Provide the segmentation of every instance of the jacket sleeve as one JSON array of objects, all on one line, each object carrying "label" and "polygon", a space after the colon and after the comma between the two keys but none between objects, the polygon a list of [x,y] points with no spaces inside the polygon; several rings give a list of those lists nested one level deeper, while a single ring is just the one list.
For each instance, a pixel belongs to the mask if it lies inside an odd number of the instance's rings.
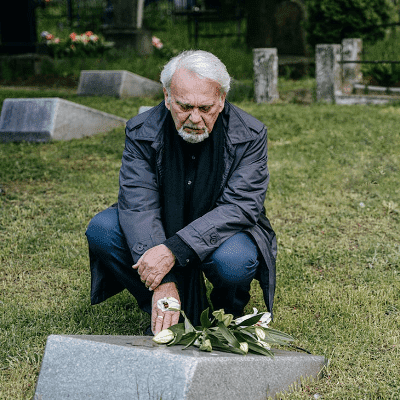
[{"label": "jacket sleeve", "polygon": [[161,243],[166,239],[164,230],[161,219],[159,192],[155,168],[155,151],[151,147],[151,142],[143,140],[135,139],[132,134],[129,138],[127,134],[122,159],[119,181],[120,186],[118,200],[119,221],[125,236],[135,264],[142,254],[149,249]]},{"label": "jacket sleeve", "polygon": [[214,209],[191,223],[177,233],[182,240],[195,251],[201,261],[220,246],[224,241],[238,232],[254,226],[257,222],[262,211],[269,180],[269,174],[267,164],[267,132],[265,127],[259,132],[254,134],[254,138],[249,141],[235,145],[232,163],[226,183]]}]

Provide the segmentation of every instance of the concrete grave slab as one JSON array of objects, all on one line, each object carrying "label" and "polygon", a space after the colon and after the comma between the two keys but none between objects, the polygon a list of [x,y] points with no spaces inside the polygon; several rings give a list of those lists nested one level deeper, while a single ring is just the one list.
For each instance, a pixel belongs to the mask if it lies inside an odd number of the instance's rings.
[{"label": "concrete grave slab", "polygon": [[147,111],[148,111],[154,107],[152,106],[141,106],[140,108],[139,106],[138,115]]},{"label": "concrete grave slab", "polygon": [[23,98],[21,99],[7,99],[4,101],[0,118],[0,142],[23,141],[43,142],[51,140],[68,140],[93,135],[97,133],[106,132],[116,128],[125,126],[126,120],[120,117],[106,113],[75,103],[59,98]]},{"label": "concrete grave slab", "polygon": [[114,70],[110,71],[100,70],[85,70],[81,71],[79,84],[77,93],[80,95],[95,96],[135,97],[150,97],[162,95],[163,92],[161,84],[152,80],[124,70]]},{"label": "concrete grave slab", "polygon": [[276,350],[274,359],[265,356],[249,354],[245,356],[214,351],[210,353],[202,352],[192,347],[182,351],[182,346],[160,346],[154,343],[151,337],[141,336],[77,336],[52,335],[48,337],[35,394],[34,400],[82,399],[155,400],[264,400],[280,391],[287,390],[295,382],[300,383],[301,378],[316,378],[326,362],[324,357],[301,353]]}]

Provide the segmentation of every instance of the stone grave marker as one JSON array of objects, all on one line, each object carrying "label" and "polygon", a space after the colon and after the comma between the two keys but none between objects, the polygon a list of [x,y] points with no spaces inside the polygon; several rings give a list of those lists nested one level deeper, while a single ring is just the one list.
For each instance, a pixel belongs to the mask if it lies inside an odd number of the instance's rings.
[{"label": "stone grave marker", "polygon": [[23,141],[43,142],[51,140],[68,140],[93,135],[97,133],[106,132],[116,128],[125,126],[126,120],[120,117],[106,113],[78,104],[59,98],[22,98],[20,99],[6,99],[3,104],[0,119],[0,142]]},{"label": "stone grave marker", "polygon": [[279,95],[277,87],[278,85],[278,57],[276,48],[259,48],[257,49],[253,49],[253,58],[254,80],[254,87],[255,101],[258,103],[275,101],[279,99]]},{"label": "stone grave marker", "polygon": [[[342,57],[343,61],[360,61],[362,54],[362,39],[356,39],[342,39]],[[343,85],[354,85],[362,80],[361,63],[345,63],[342,65],[343,71]]]},{"label": "stone grave marker", "polygon": [[340,64],[341,56],[341,45],[335,44],[320,44],[316,46],[316,72],[317,94],[317,101],[322,101],[330,103],[334,103],[336,100],[336,96],[342,94],[342,76]]},{"label": "stone grave marker", "polygon": [[138,115],[149,110],[153,108],[153,106],[141,106],[140,108],[139,106]]},{"label": "stone grave marker", "polygon": [[252,354],[240,355],[215,351],[209,353],[200,351],[193,347],[183,350],[183,346],[160,346],[154,343],[151,337],[142,336],[52,335],[48,337],[35,394],[34,400],[56,400],[70,398],[76,400],[98,399],[105,400],[117,399],[122,400],[208,400],[265,400],[268,395],[273,396],[278,392],[288,389],[302,379],[317,379],[319,373],[326,363],[325,357],[295,352],[275,350],[275,358]]},{"label": "stone grave marker", "polygon": [[161,96],[163,93],[161,84],[152,80],[124,70],[114,70],[110,71],[102,70],[86,70],[81,71],[78,89],[77,93],[80,95],[93,96],[99,95],[100,96],[131,97]]}]

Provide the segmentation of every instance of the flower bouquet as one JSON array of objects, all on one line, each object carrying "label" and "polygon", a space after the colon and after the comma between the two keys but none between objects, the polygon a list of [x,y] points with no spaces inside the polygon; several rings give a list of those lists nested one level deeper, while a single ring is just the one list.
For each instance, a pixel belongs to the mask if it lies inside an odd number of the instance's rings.
[{"label": "flower bouquet", "polygon": [[[201,326],[194,327],[181,309],[180,311],[184,319],[184,323],[179,323],[159,332],[152,340],[159,344],[165,344],[169,346],[180,344],[185,346],[184,349],[192,345],[199,347],[200,350],[210,352],[214,349],[215,350],[240,354],[254,353],[274,357],[270,347],[277,345],[288,345],[295,340],[292,336],[268,327],[271,318],[270,313],[258,313],[257,309],[253,308],[253,314],[246,315],[240,318],[234,319],[232,314],[225,314],[224,310],[220,310],[212,312],[213,318],[209,319],[209,310],[208,308],[201,313]],[[168,308],[171,311],[179,311],[178,309]]]},{"label": "flower bouquet", "polygon": [[51,55],[57,57],[62,57],[69,56],[67,57],[95,56],[103,54],[106,49],[111,46],[105,42],[103,38],[90,31],[88,31],[82,34],[77,34],[73,31],[65,41],[55,37],[50,32],[45,31],[41,33],[42,41],[46,44]]}]

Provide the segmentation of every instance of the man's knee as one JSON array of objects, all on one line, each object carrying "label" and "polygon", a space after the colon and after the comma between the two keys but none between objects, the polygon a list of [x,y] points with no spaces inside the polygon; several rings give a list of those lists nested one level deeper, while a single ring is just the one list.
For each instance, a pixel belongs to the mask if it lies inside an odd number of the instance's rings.
[{"label": "man's knee", "polygon": [[258,251],[257,247],[251,238],[244,233],[238,233],[224,243],[215,251],[211,257],[212,262],[215,266],[220,277],[226,284],[237,284],[249,282],[254,278],[258,264]]},{"label": "man's knee", "polygon": [[105,249],[112,244],[112,238],[114,235],[119,223],[118,220],[117,209],[107,209],[99,213],[94,216],[87,227],[86,234],[89,245],[89,247],[99,249]]}]

